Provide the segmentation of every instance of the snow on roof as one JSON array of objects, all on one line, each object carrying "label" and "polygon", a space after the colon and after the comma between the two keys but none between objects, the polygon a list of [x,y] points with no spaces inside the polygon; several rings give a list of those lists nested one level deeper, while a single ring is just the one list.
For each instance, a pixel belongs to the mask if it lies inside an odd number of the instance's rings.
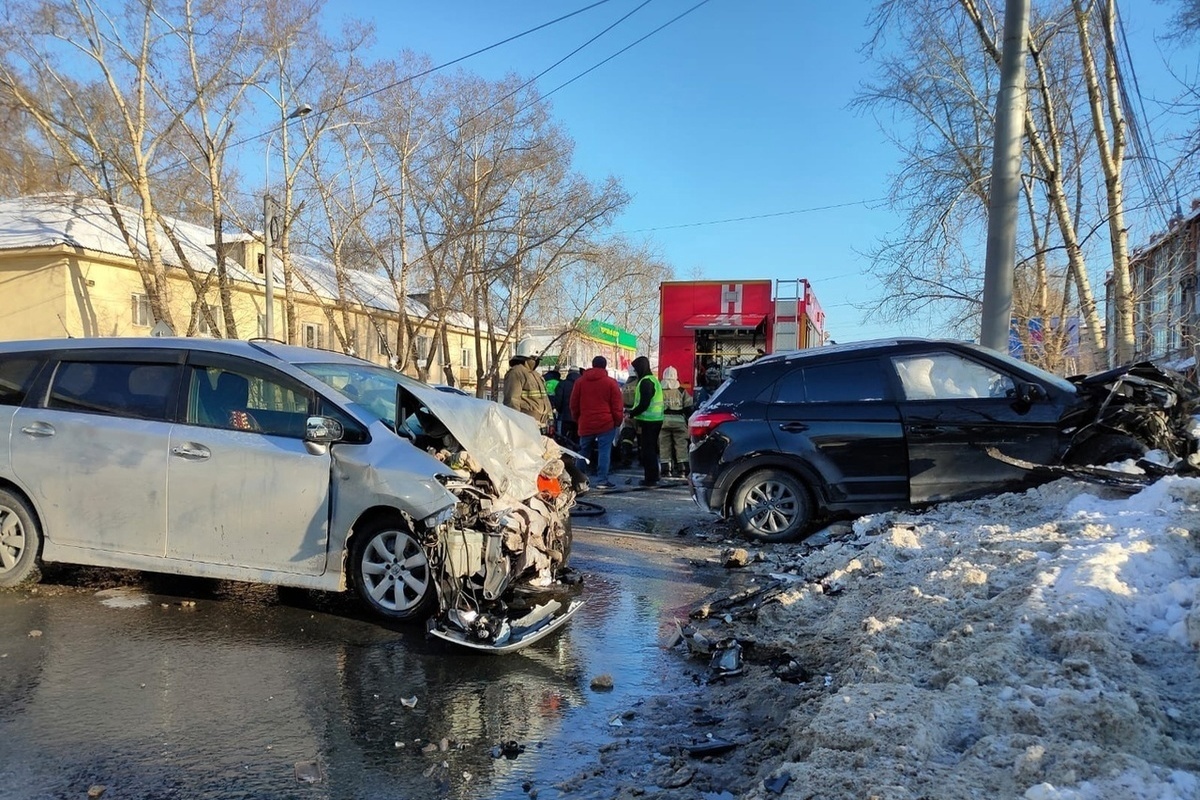
[{"label": "snow on roof", "polygon": [[[64,246],[128,258],[130,251],[113,217],[111,208],[102,200],[70,194],[44,194],[0,201],[0,250]],[[348,269],[347,293],[355,301],[373,309],[396,313],[399,307],[391,281],[383,275],[358,269]],[[212,229],[165,216],[163,220],[175,234],[192,267],[201,272],[211,272],[216,266]],[[307,291],[326,300],[336,300],[338,296],[335,266],[322,259],[292,251],[292,264],[301,285]],[[119,204],[116,209],[144,257],[148,252],[141,215],[134,209]],[[227,259],[227,268],[234,279],[261,285],[265,282],[261,277],[245,270],[234,259]],[[469,330],[474,328],[473,317],[451,310],[444,315],[448,325]],[[431,309],[411,296],[405,299],[406,314],[422,318],[432,318]],[[163,259],[168,266],[181,267],[180,260],[169,240],[160,234]],[[233,232],[226,239],[228,243],[253,241],[257,238],[247,232]],[[282,282],[281,268],[276,262],[274,272],[278,285]],[[481,330],[488,330],[487,324],[481,324]]]}]

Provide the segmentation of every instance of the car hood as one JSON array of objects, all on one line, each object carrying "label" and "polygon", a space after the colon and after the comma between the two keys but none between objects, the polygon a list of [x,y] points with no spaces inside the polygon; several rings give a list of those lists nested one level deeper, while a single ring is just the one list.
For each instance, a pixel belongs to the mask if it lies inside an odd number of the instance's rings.
[{"label": "car hood", "polygon": [[539,424],[529,416],[495,402],[464,395],[449,393],[430,387],[401,384],[399,388],[401,405],[409,410],[422,406],[444,426],[464,450],[477,460],[487,473],[500,495],[519,501],[525,501],[538,493],[537,478],[547,460],[557,457],[557,446],[542,434]]}]

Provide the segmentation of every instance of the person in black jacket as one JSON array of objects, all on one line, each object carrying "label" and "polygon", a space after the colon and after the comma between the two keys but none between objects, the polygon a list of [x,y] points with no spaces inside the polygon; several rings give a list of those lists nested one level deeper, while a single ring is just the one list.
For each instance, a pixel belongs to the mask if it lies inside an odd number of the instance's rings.
[{"label": "person in black jacket", "polygon": [[560,381],[556,388],[552,401],[556,410],[560,424],[559,430],[560,434],[567,446],[577,450],[578,441],[577,424],[570,410],[570,399],[571,393],[581,373],[579,367],[571,367],[566,377]]}]

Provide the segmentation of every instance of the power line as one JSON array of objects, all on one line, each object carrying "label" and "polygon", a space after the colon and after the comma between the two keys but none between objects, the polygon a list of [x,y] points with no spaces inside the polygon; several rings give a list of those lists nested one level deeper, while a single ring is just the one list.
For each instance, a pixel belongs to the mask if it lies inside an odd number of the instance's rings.
[{"label": "power line", "polygon": [[[551,20],[459,57],[398,80],[359,96],[345,100],[328,108],[313,111],[313,116],[323,116],[355,103],[426,76],[566,20],[609,2],[611,0],[597,0],[589,5]],[[277,132],[287,125],[289,121],[283,121],[267,129],[228,144],[229,149],[236,148]],[[153,171],[152,175],[175,169],[198,160],[200,155],[192,158],[179,161]]]},{"label": "power line", "polygon": [[[447,132],[446,137],[452,136],[468,124],[499,105],[539,79],[628,18],[652,0],[645,0],[641,4],[589,39],[556,62],[476,114],[459,123]],[[577,74],[554,89],[519,107],[512,112],[511,116],[515,116],[554,93],[610,61],[706,4],[709,0],[701,1],[612,54]],[[431,146],[433,142],[427,142],[412,152],[414,156]],[[359,186],[360,181],[351,181],[350,186],[355,187]],[[487,130],[497,127],[498,123]],[[364,177],[363,182],[371,179]]]},{"label": "power line", "polygon": [[775,212],[731,218],[638,229],[618,232],[627,234],[640,233],[708,226],[802,214],[869,204],[883,201],[888,198],[874,198],[837,204],[784,211]]},{"label": "power line", "polygon": [[563,88],[627,51],[633,47],[706,4],[710,0],[703,0],[621,49],[595,65],[580,73],[546,93],[543,97],[548,97]]}]

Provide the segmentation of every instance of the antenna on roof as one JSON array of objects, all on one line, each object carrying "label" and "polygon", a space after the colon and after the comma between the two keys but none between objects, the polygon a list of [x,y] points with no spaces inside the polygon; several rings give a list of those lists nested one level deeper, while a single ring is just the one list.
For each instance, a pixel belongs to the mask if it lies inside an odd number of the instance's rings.
[{"label": "antenna on roof", "polygon": [[68,327],[65,324],[60,314],[56,314],[56,316],[63,327],[65,332],[68,339],[74,338]]}]

